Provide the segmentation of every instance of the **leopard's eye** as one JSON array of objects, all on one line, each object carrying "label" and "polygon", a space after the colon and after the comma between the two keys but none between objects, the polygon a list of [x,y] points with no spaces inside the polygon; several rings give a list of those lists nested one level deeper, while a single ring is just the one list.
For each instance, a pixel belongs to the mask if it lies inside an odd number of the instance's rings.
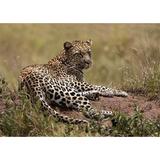
[{"label": "leopard's eye", "polygon": [[82,52],[78,51],[77,52],[76,50],[75,55],[79,57],[83,57],[83,56]]},{"label": "leopard's eye", "polygon": [[75,54],[79,54],[81,52],[79,51],[75,51]]}]

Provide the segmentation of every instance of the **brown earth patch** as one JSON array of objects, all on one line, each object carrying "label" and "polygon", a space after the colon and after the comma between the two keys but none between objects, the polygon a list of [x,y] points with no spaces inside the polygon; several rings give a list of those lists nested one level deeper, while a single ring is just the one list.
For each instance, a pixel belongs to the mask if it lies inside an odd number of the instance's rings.
[{"label": "brown earth patch", "polygon": [[[139,107],[139,109],[143,112],[144,116],[145,117],[149,119],[156,119],[159,115],[160,117],[160,102],[155,100],[150,101],[146,98],[147,97],[130,95],[131,96],[125,97],[127,98],[119,97],[115,97],[111,98],[105,97],[100,97],[100,100],[98,101],[92,101],[92,106],[98,110],[102,110],[117,111],[121,112],[127,115],[132,115],[134,111],[134,107],[135,105]],[[66,108],[61,109],[57,108],[55,109],[58,110],[62,113],[71,117],[81,118],[85,118],[82,114],[74,110],[64,109]],[[0,99],[0,112],[4,111],[5,109],[5,104],[1,98]],[[17,104],[18,102],[17,98],[14,98],[14,104]]]},{"label": "brown earth patch", "polygon": [[[121,112],[129,116],[130,114],[131,116],[134,112],[135,107],[133,106],[138,106],[139,110],[142,111],[143,114],[145,118],[151,119],[155,119],[159,117],[157,116],[160,116],[160,102],[156,100],[149,101],[148,98],[141,96],[137,96],[131,95],[125,98],[121,97],[115,97],[111,98],[105,97],[101,97],[99,101],[92,101],[92,106],[98,110],[102,110],[116,111]],[[82,114],[79,113],[73,110],[63,109],[62,108],[61,112],[69,116],[76,117],[82,117]]]}]

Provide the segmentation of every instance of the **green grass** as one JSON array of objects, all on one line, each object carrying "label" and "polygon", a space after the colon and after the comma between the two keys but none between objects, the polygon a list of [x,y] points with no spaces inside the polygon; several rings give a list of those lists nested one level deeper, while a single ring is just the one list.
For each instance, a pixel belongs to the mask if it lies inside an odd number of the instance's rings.
[{"label": "green grass", "polygon": [[[102,84],[108,86],[113,86],[133,93],[137,95],[140,94],[149,98],[159,100],[160,98],[160,43],[160,24],[76,24],[0,24],[0,72],[5,79],[1,78],[0,83],[0,103],[2,100],[7,109],[4,113],[0,115],[0,135],[3,136],[159,136],[159,119],[152,121],[144,119],[144,118],[139,110],[138,112],[135,105],[135,114],[129,117],[120,113],[116,113],[113,120],[113,127],[109,129],[105,129],[94,122],[89,128],[82,126],[69,125],[58,122],[51,116],[46,116],[40,109],[39,104],[37,104],[35,108],[32,107],[28,99],[22,94],[17,92],[17,78],[21,69],[27,65],[45,63],[59,53],[63,46],[63,42],[78,39],[93,39],[93,64],[92,68],[85,72],[86,80],[95,84]],[[15,100],[16,96],[21,98],[17,103]]]}]

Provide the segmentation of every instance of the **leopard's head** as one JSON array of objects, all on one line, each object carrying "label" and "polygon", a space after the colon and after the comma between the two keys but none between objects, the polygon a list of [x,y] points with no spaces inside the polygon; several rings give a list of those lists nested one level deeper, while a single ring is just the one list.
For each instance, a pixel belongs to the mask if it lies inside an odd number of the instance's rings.
[{"label": "leopard's head", "polygon": [[87,69],[91,66],[92,62],[92,57],[91,59],[92,51],[91,52],[92,41],[90,40],[84,41],[76,40],[72,42],[65,42],[64,45],[64,50],[65,62],[66,64],[76,68],[77,69],[81,70],[86,69]]}]

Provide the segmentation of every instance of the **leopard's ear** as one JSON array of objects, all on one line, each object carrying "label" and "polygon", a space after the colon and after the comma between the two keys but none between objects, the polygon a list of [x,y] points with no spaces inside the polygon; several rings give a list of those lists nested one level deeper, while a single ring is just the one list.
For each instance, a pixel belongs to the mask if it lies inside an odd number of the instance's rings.
[{"label": "leopard's ear", "polygon": [[73,47],[72,43],[70,42],[65,42],[64,45],[64,49],[67,50],[68,50],[72,47]]},{"label": "leopard's ear", "polygon": [[92,46],[92,42],[93,43],[91,39],[87,40],[86,43],[90,46]]}]

